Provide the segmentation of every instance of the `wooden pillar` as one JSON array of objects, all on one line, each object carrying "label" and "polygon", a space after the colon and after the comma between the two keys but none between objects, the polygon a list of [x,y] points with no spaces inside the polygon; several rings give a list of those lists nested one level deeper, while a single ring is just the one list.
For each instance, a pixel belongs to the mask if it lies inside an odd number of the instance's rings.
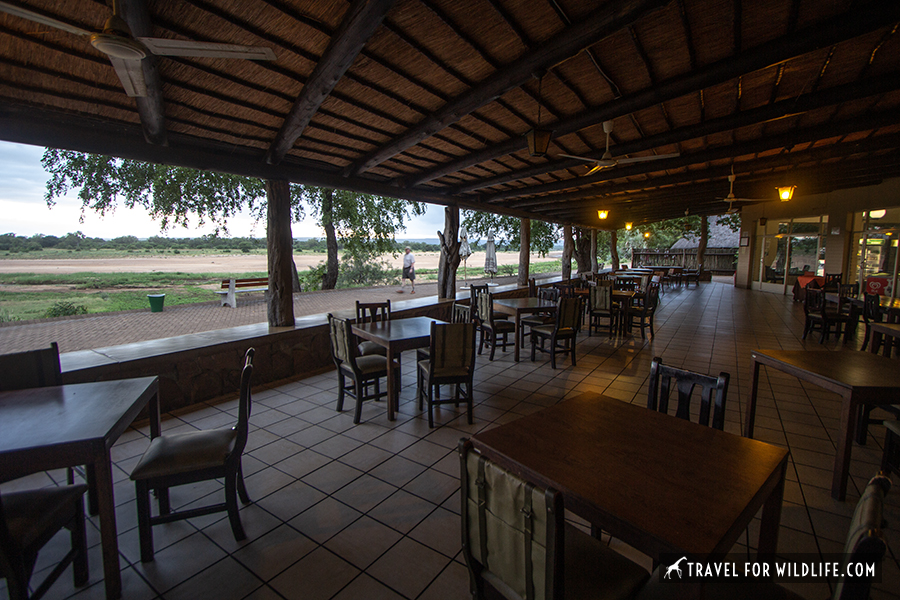
[{"label": "wooden pillar", "polygon": [[598,256],[598,246],[597,237],[598,233],[596,229],[590,229],[590,250],[591,272],[595,274],[599,271]]},{"label": "wooden pillar", "polygon": [[531,223],[531,219],[522,218],[520,221],[520,245],[519,262],[517,284],[520,287],[527,287],[530,273],[530,245]]},{"label": "wooden pillar", "polygon": [[458,266],[460,262],[459,219],[459,206],[448,206],[444,208],[445,218],[444,232],[438,231],[437,234],[440,240],[441,252],[439,261],[438,282],[438,299],[455,299],[456,295],[455,283]]},{"label": "wooden pillar", "polygon": [[701,216],[701,223],[699,244],[697,252],[697,270],[702,273],[705,261],[705,253],[708,245],[709,227],[709,217],[705,216]]},{"label": "wooden pillar", "polygon": [[614,229],[610,231],[610,247],[612,266],[613,271],[619,270],[620,260],[617,247],[617,230]]},{"label": "wooden pillar", "polygon": [[267,250],[269,285],[267,296],[267,311],[269,326],[294,326],[292,270],[294,269],[292,255],[291,210],[289,181],[280,181],[266,180],[267,204]]},{"label": "wooden pillar", "polygon": [[574,251],[574,245],[572,229],[572,225],[565,225],[563,229],[564,237],[564,241],[562,261],[562,279],[565,281],[570,280],[572,275],[571,270],[571,263]]}]

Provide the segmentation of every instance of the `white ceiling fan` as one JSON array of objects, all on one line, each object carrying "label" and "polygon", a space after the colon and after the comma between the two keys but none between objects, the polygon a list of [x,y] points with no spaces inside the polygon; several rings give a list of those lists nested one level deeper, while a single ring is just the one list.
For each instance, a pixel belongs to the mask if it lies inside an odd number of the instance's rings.
[{"label": "white ceiling fan", "polygon": [[44,25],[77,35],[89,37],[91,45],[108,56],[128,96],[137,97],[147,96],[147,88],[140,61],[149,55],[170,56],[226,58],[258,60],[275,60],[274,52],[269,47],[262,47],[145,37],[134,37],[125,21],[119,16],[119,1],[113,1],[113,13],[106,22],[102,32],[96,33],[69,24],[27,8],[0,1],[0,11]]},{"label": "white ceiling fan", "polygon": [[620,164],[638,163],[678,157],[681,153],[662,154],[642,157],[624,158],[613,158],[609,148],[612,129],[612,121],[603,121],[603,129],[606,135],[606,149],[600,159],[595,159],[586,157],[563,154],[558,154],[560,156],[595,164],[585,175],[589,175],[604,168],[613,167]]},{"label": "white ceiling fan", "polygon": [[734,183],[736,179],[733,169],[733,164],[732,167],[732,173],[728,176],[729,186],[729,193],[725,198],[720,197],[719,199],[728,202],[729,206],[725,214],[733,214],[739,212],[739,208],[733,206],[733,203],[738,202],[758,202],[758,199],[740,198],[735,197],[733,190]]}]

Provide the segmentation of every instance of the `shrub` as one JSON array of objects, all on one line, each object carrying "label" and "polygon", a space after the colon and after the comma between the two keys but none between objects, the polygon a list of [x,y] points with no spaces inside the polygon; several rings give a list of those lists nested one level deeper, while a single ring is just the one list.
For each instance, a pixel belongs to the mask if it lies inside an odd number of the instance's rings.
[{"label": "shrub", "polygon": [[20,319],[19,317],[11,316],[6,309],[0,309],[0,323],[19,321]]},{"label": "shrub", "polygon": [[82,305],[76,305],[70,301],[58,301],[51,306],[44,314],[44,318],[48,318],[66,316],[70,316],[88,313],[86,306]]}]

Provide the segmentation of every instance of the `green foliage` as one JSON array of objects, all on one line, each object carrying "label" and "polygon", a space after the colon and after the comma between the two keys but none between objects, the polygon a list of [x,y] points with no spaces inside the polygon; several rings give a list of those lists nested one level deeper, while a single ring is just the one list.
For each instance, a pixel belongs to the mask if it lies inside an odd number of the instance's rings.
[{"label": "green foliage", "polygon": [[44,313],[44,317],[48,318],[86,314],[88,313],[87,307],[83,305],[77,305],[70,301],[57,301]]},{"label": "green foliage", "polygon": [[322,288],[323,277],[325,273],[326,266],[322,261],[315,267],[311,267],[307,270],[302,272],[298,271],[298,277],[301,284],[301,288],[304,292],[321,290]]},{"label": "green foliage", "polygon": [[368,287],[383,285],[388,285],[395,282],[399,277],[399,271],[391,266],[385,261],[380,261],[369,258],[363,258],[346,255],[342,259],[339,272],[337,288]]},{"label": "green foliage", "polygon": [[[486,238],[490,232],[494,235],[498,249],[516,251],[520,246],[520,219],[516,217],[504,216],[486,212],[465,210],[463,214],[463,222],[468,232],[470,244],[474,242],[481,242],[477,238]],[[560,238],[560,230],[557,225],[539,221],[531,220],[531,236],[530,240],[531,252],[544,256],[549,252]]]},{"label": "green foliage", "polygon": [[5,309],[0,309],[0,323],[19,321],[20,319],[19,317],[13,316]]}]

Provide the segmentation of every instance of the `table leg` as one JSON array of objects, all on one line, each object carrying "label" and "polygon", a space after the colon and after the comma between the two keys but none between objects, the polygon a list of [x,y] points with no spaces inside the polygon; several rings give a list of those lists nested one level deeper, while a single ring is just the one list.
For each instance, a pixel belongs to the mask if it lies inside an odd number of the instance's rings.
[{"label": "table leg", "polygon": [[778,537],[782,507],[787,463],[786,460],[781,469],[780,479],[763,506],[758,544],[758,555],[760,559],[767,560],[774,559],[777,548]]},{"label": "table leg", "polygon": [[852,391],[844,396],[842,403],[840,427],[838,433],[838,441],[834,466],[832,489],[832,498],[842,502],[846,496],[846,489],[848,480],[852,446],[853,434],[855,430],[856,420],[859,404]]},{"label": "table leg", "polygon": [[386,353],[388,358],[387,365],[387,397],[388,417],[389,421],[395,421],[395,413],[399,408],[399,389],[395,389],[395,361],[399,361],[399,356],[396,357],[389,346]]},{"label": "table leg", "polygon": [[517,310],[514,321],[515,325],[514,340],[515,340],[514,357],[514,361],[517,362],[520,360],[520,347],[524,342],[524,338],[522,334],[522,328],[520,323],[521,315]]},{"label": "table leg", "polygon": [[758,383],[760,370],[760,366],[755,357],[751,357],[751,369],[752,375],[750,393],[745,420],[744,436],[752,439],[753,435],[758,389]]},{"label": "table leg", "polygon": [[115,508],[111,470],[111,458],[108,450],[94,462],[99,509],[99,516],[104,576],[107,600],[116,600],[121,597],[121,577],[118,553]]}]

